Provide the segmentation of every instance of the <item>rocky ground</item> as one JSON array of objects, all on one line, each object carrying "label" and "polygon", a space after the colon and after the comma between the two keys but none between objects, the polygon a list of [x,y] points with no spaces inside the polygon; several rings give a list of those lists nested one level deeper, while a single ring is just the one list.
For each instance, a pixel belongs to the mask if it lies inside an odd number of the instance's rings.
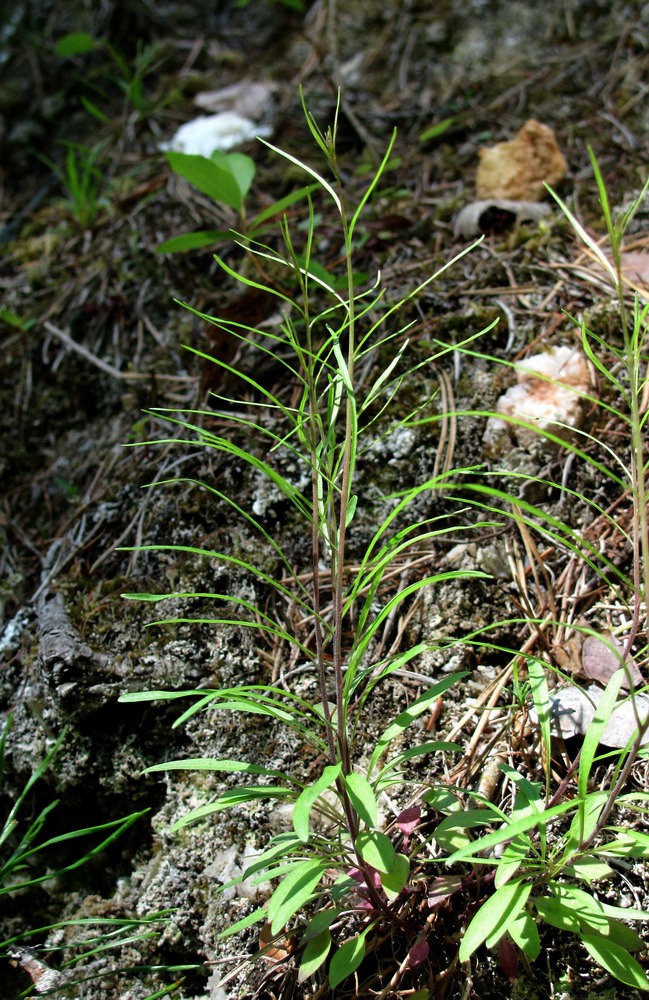
[{"label": "rocky ground", "polygon": [[[56,798],[43,837],[144,812],[122,836],[82,867],[28,891],[0,896],[0,941],[63,921],[0,956],[0,997],[13,1000],[30,988],[97,1000],[172,995],[185,998],[325,996],[285,975],[286,964],[245,967],[223,987],[222,978],[258,948],[256,929],[220,943],[218,933],[252,907],[246,892],[215,893],[286,819],[267,802],[235,808],[174,835],[172,822],[211,796],[218,783],[193,775],[142,778],[143,767],[179,756],[239,757],[308,774],[313,762],[280,726],[264,726],[256,716],[224,720],[208,713],[175,730],[173,703],[119,704],[126,690],[184,689],[264,682],[281,675],[291,652],[238,625],[182,624],[145,630],[152,606],[122,599],[123,592],[216,591],[247,596],[254,586],[243,571],[179,553],[123,550],[131,545],[186,545],[259,558],[274,572],[273,558],[217,498],[186,484],[146,490],[142,485],[174,477],[204,480],[256,511],[300,573],[309,573],[309,543],[269,484],[231,458],[196,445],[123,446],[168,435],[150,407],[208,407],[210,390],[232,395],[238,385],[182,346],[214,354],[274,388],[284,376],[174,302],[178,298],[202,312],[273,329],[273,301],[242,291],[216,266],[208,249],[161,255],[155,248],[181,232],[238,227],[237,215],[199,194],[171,172],[158,146],[197,113],[196,95],[242,82],[273,84],[256,115],[277,146],[322,169],[300,107],[299,86],[318,124],[330,123],[341,86],[340,162],[351,202],[360,198],[396,127],[392,161],[359,226],[355,268],[370,277],[380,269],[388,303],[396,301],[471,242],[453,226],[460,208],[475,199],[479,149],[512,138],[530,118],[553,128],[568,170],[556,186],[591,233],[605,233],[587,147],[593,147],[614,206],[628,204],[647,178],[649,8],[639,2],[423,2],[347,4],[318,0],[302,13],[266,0],[216,4],[199,13],[191,4],[106,3],[19,3],[3,14],[0,62],[2,355],[0,561],[0,711],[8,721],[0,816],[7,815],[35,768],[65,731],[57,756],[26,802],[26,823]],[[582,318],[606,341],[617,337],[613,288],[586,257],[565,218],[552,205],[542,219],[514,223],[511,212],[492,208],[478,220],[484,243],[440,277],[405,311],[414,362],[428,358],[434,342],[457,343],[498,321],[479,341],[480,356],[455,355],[419,369],[405,390],[404,406],[414,408],[437,391],[436,408],[490,411],[515,378],[495,360],[518,361],[552,347],[575,347]],[[510,437],[495,448],[484,439],[486,417],[474,415],[419,427],[375,443],[359,465],[359,513],[350,540],[350,560],[359,557],[390,492],[431,477],[446,458],[457,468],[487,463],[569,486],[570,495],[545,487],[531,500],[577,527],[628,572],[629,546],[578,497],[588,496],[628,526],[629,502],[603,483],[593,463],[627,448],[617,426],[596,408],[588,412],[589,462]],[[512,583],[511,565],[534,551],[514,529],[472,536],[457,503],[444,496],[418,501],[417,518],[452,517],[460,529],[399,569],[402,587],[423,574],[461,566],[491,574],[423,589],[384,634],[384,644],[458,641],[497,621],[549,615],[549,591],[562,616],[600,630],[620,623],[619,612],[562,550],[547,556],[547,578]],[[514,695],[502,678],[510,657],[482,654],[467,643],[423,655],[411,673],[389,680],[368,705],[361,746],[443,671],[470,671],[448,694],[435,730],[466,745],[466,766],[452,780],[474,787],[510,716]],[[494,957],[483,953],[474,970],[436,981],[439,996],[631,996],[572,948],[550,936],[538,963],[511,986]],[[247,202],[252,215],[304,183],[304,175],[252,140],[240,147],[258,167]],[[630,234],[630,286],[646,296],[647,208],[638,212]],[[566,634],[544,643],[518,621],[493,634],[503,648],[534,648],[552,664]],[[80,920],[151,921],[121,928],[119,947],[82,957],[89,930]],[[321,264],[336,274],[342,241],[323,200],[317,249]],[[56,55],[56,41],[72,31],[87,31],[102,43],[86,54]],[[73,863],[80,846],[64,841],[42,862],[50,871]],[[628,875],[636,905],[647,906],[645,863],[640,859]],[[233,268],[243,266],[241,249],[226,239],[215,247]],[[164,614],[186,618],[196,608],[180,596]],[[316,699],[315,677],[297,674],[298,693]],[[446,780],[450,769],[442,763],[421,782]]]}]

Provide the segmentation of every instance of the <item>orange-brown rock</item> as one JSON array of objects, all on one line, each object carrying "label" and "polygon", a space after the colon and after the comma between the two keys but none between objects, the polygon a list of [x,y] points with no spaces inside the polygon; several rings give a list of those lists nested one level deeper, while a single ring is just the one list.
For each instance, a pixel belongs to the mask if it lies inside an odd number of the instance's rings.
[{"label": "orange-brown rock", "polygon": [[480,150],[480,160],[476,181],[477,196],[481,199],[500,198],[525,201],[539,201],[546,193],[543,182],[555,186],[567,173],[567,163],[558,146],[552,129],[532,119],[524,124],[513,140]]}]

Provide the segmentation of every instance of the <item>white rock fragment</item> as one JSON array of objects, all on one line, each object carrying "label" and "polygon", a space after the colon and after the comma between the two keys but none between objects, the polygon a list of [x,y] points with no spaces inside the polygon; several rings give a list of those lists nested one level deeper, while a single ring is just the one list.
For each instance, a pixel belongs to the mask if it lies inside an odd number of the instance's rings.
[{"label": "white rock fragment", "polygon": [[211,113],[229,111],[256,120],[266,118],[272,105],[273,95],[278,89],[278,85],[270,82],[252,81],[247,80],[217,90],[200,92],[194,98],[194,104],[202,110]]},{"label": "white rock fragment", "polygon": [[543,203],[500,199],[488,199],[469,203],[460,210],[453,222],[453,231],[456,238],[468,238],[481,233],[498,232],[525,221],[536,222],[549,215],[551,211],[549,206]]},{"label": "white rock fragment", "polygon": [[[496,411],[508,417],[535,425],[542,431],[548,431],[560,437],[565,436],[566,428],[579,428],[583,418],[582,394],[588,394],[590,387],[590,374],[586,359],[580,351],[564,345],[534,356],[516,366],[518,384],[511,387],[500,397],[496,405]],[[492,417],[487,421],[483,442],[490,451],[500,450],[501,444],[509,442],[525,448],[544,440],[534,430],[511,421]]]},{"label": "white rock fragment", "polygon": [[[604,692],[598,685],[590,685],[584,689],[571,685],[567,685],[550,694],[550,717],[552,733],[565,739],[585,734],[593,721],[596,709]],[[649,713],[649,698],[645,695],[640,694],[617,703],[610,713],[602,734],[601,743],[606,746],[620,748],[624,747],[636,735],[638,719],[643,722]],[[649,733],[645,733],[641,745],[646,746],[649,742]]]},{"label": "white rock fragment", "polygon": [[227,111],[208,116],[201,116],[182,125],[170,140],[159,145],[160,151],[171,151],[208,157],[216,150],[225,152],[258,136],[266,136],[270,134],[270,130],[235,112]]}]

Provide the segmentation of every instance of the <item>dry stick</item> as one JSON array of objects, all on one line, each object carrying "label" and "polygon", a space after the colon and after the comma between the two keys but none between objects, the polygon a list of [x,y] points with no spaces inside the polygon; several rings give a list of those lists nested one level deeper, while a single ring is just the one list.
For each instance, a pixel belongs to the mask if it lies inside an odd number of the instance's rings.
[{"label": "dry stick", "polygon": [[[502,670],[500,674],[488,686],[475,703],[453,728],[446,738],[451,741],[461,732],[480,706],[486,706],[477,724],[467,750],[464,755],[464,760],[471,759],[487,725],[491,711],[495,708],[504,688],[511,678],[513,671],[513,663]],[[534,645],[538,640],[538,633],[546,628],[552,621],[546,621],[537,625],[535,634],[529,636],[521,648],[519,656],[524,656]]]},{"label": "dry stick", "polygon": [[69,334],[57,327],[49,321],[45,321],[44,325],[48,332],[60,339],[65,345],[88,361],[99,369],[117,379],[147,377],[130,373],[125,373],[120,371],[113,366],[92,354],[89,350],[76,342],[72,338]]},{"label": "dry stick", "polygon": [[[148,373],[121,371],[95,355],[86,348],[77,342],[66,332],[57,327],[49,321],[45,321],[44,326],[47,331],[58,338],[68,347],[87,361],[107,374],[119,380],[132,380],[151,379],[152,375]],[[156,379],[163,379],[167,381],[177,381],[186,382],[188,376],[156,375]]]},{"label": "dry stick", "polygon": [[[374,1000],[385,1000],[396,987],[407,970],[410,964],[410,948],[408,953],[395,972],[387,985],[380,993],[376,994]],[[438,915],[437,910],[432,910],[429,914],[423,927],[419,933],[412,947],[415,947],[424,941]]]}]

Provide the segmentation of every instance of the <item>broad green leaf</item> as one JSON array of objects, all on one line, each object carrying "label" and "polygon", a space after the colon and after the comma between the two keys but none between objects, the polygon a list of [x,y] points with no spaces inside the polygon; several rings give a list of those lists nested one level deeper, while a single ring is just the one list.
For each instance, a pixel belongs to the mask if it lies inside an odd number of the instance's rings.
[{"label": "broad green leaf", "polygon": [[331,934],[329,929],[325,929],[319,934],[308,941],[301,956],[298,975],[298,982],[302,983],[315,973],[325,961],[329,953],[331,946]]},{"label": "broad green leaf", "polygon": [[429,689],[417,699],[403,712],[397,718],[381,735],[372,754],[367,773],[371,776],[375,766],[385,749],[392,741],[402,734],[407,727],[422,714],[427,711],[434,701],[457,681],[466,676],[467,672],[449,675]]},{"label": "broad green leaf", "polygon": [[511,841],[504,850],[495,874],[495,880],[494,884],[497,889],[507,883],[516,873],[532,848],[531,839],[525,834],[520,834]]},{"label": "broad green leaf", "polygon": [[644,949],[646,945],[642,938],[629,926],[616,919],[607,916],[603,913],[581,912],[577,913],[582,933],[594,933],[615,943],[630,952]]},{"label": "broad green leaf", "polygon": [[230,170],[218,165],[210,158],[194,154],[189,154],[177,152],[168,152],[166,156],[171,168],[177,173],[209,197],[237,210],[241,209],[242,199],[240,187]]},{"label": "broad green leaf", "polygon": [[523,912],[509,925],[508,932],[512,939],[530,960],[533,961],[538,957],[541,948],[538,929],[534,920],[529,913]]},{"label": "broad green leaf", "polygon": [[[446,816],[435,829],[433,836],[435,840],[442,849],[449,852],[461,850],[466,844],[472,842],[468,830],[493,823],[495,818],[493,813],[486,809],[478,809],[453,812]],[[449,863],[453,859],[448,859]]]},{"label": "broad green leaf", "polygon": [[354,517],[357,505],[358,500],[358,496],[354,494],[349,498],[349,502],[347,508],[345,520],[346,522],[346,527],[349,527]]},{"label": "broad green leaf", "polygon": [[633,988],[642,990],[649,991],[649,980],[645,972],[637,961],[627,950],[616,943],[599,935],[582,933],[579,936],[590,954],[597,963],[619,981]]},{"label": "broad green leaf", "polygon": [[259,922],[267,918],[267,910],[265,906],[258,909],[254,910],[246,916],[224,930],[217,935],[218,939],[224,939]]},{"label": "broad green leaf", "polygon": [[533,901],[538,914],[544,922],[561,930],[579,933],[580,925],[578,917],[568,902],[552,897],[535,897]]},{"label": "broad green leaf", "polygon": [[196,231],[179,235],[171,238],[165,241],[156,247],[156,253],[162,254],[167,253],[174,253],[205,248],[230,237],[231,233],[227,231]]},{"label": "broad green leaf", "polygon": [[326,766],[320,776],[313,785],[306,787],[297,798],[293,810],[293,826],[296,833],[302,842],[306,843],[309,838],[309,826],[310,816],[313,806],[322,793],[331,787],[341,773],[342,765],[340,764]]},{"label": "broad green leaf", "polygon": [[365,951],[365,939],[367,930],[359,935],[347,941],[334,953],[329,966],[329,989],[334,989],[357,969],[363,959]]},{"label": "broad green leaf", "polygon": [[599,879],[611,877],[614,873],[612,868],[604,861],[597,857],[585,856],[572,864],[565,867],[564,872],[588,883],[596,881]]},{"label": "broad green leaf", "polygon": [[372,787],[366,778],[356,773],[351,773],[344,778],[346,790],[352,804],[358,815],[368,827],[375,828],[378,824],[378,809],[376,799]]},{"label": "broad green leaf", "polygon": [[328,929],[333,922],[339,918],[343,910],[339,908],[332,908],[331,907],[319,911],[310,919],[302,935],[301,941],[304,942],[308,941],[322,933],[326,929]]},{"label": "broad green leaf", "polygon": [[572,820],[565,842],[564,853],[568,857],[579,851],[580,846],[585,843],[595,829],[602,810],[609,798],[609,794],[604,791],[595,791],[588,794],[584,801],[580,802],[578,811]]},{"label": "broad green leaf", "polygon": [[644,921],[649,919],[649,912],[627,908],[615,906],[594,899],[589,893],[582,889],[571,885],[558,884],[553,882],[550,886],[553,892],[557,895],[570,898],[572,907],[578,906],[582,909],[597,912],[603,912],[606,916],[625,921],[638,920]]},{"label": "broad green leaf", "polygon": [[254,160],[245,154],[236,152],[227,154],[220,151],[214,151],[209,158],[223,169],[229,171],[237,185],[243,201],[250,188],[256,172],[256,165]]},{"label": "broad green leaf", "polygon": [[407,883],[410,872],[410,862],[408,857],[398,852],[395,856],[394,862],[391,872],[381,872],[381,884],[389,900],[395,899],[403,889]]},{"label": "broad green leaf", "polygon": [[101,43],[91,35],[85,32],[74,32],[64,36],[57,41],[55,45],[55,52],[58,57],[64,58],[87,53],[93,51],[100,46]]},{"label": "broad green leaf", "polygon": [[396,863],[396,854],[392,842],[386,835],[375,830],[363,831],[356,836],[355,845],[356,849],[364,861],[380,872],[388,874],[392,871]]},{"label": "broad green leaf", "polygon": [[439,788],[434,788],[423,794],[422,799],[434,808],[438,812],[444,814],[462,811],[462,805],[457,795],[450,790],[441,787]]},{"label": "broad green leaf", "polygon": [[609,922],[607,932],[596,931],[601,935],[608,938],[628,951],[638,951],[645,950],[647,946],[643,938],[628,925],[612,918],[608,918]]},{"label": "broad green leaf", "polygon": [[479,909],[466,930],[459,949],[459,962],[465,962],[481,944],[486,942],[491,946],[495,945],[522,911],[531,891],[531,885],[518,881],[508,883],[492,895]]},{"label": "broad green leaf", "polygon": [[319,883],[327,863],[316,859],[310,859],[295,866],[283,879],[267,903],[268,918],[271,924],[271,931],[273,935],[279,932],[313,895],[313,891]]}]

